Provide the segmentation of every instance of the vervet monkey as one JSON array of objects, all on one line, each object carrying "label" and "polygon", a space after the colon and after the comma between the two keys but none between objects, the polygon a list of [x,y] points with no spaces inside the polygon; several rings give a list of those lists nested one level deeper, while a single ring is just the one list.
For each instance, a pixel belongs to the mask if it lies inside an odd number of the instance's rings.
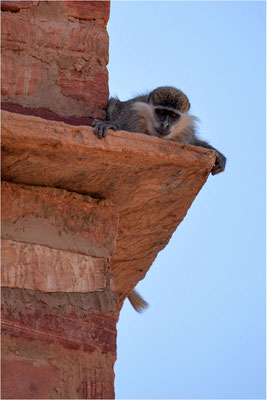
[{"label": "vervet monkey", "polygon": [[226,162],[225,156],[212,146],[205,141],[198,139],[196,135],[196,117],[189,114],[190,104],[186,95],[181,91],[173,87],[160,87],[146,95],[139,96],[124,102],[114,98],[110,98],[107,109],[107,121],[93,121],[94,132],[99,138],[106,137],[107,129],[120,130],[124,130],[152,135],[165,139],[203,147],[215,150],[217,153],[217,157],[211,172],[214,175],[224,171]]},{"label": "vervet monkey", "polygon": [[[226,162],[225,156],[212,146],[205,141],[198,139],[196,135],[196,122],[197,118],[189,114],[190,103],[186,95],[181,91],[173,87],[159,87],[148,94],[139,96],[124,102],[114,98],[110,98],[107,108],[107,121],[93,121],[94,132],[100,139],[106,137],[107,129],[118,130],[123,130],[151,135],[168,140],[199,146],[215,150],[218,154],[210,174],[215,175],[224,171]],[[134,290],[129,294],[129,299],[134,308],[139,312],[143,311],[148,305],[140,295]]]}]

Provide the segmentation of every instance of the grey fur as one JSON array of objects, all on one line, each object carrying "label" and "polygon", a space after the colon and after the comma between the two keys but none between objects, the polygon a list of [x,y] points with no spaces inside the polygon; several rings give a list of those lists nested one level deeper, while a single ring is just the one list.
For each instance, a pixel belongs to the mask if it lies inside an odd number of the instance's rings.
[{"label": "grey fur", "polygon": [[110,98],[107,109],[107,121],[113,121],[116,126],[117,124],[118,129],[127,131],[132,132],[142,133],[140,124],[140,120],[137,116],[136,113],[132,107],[134,103],[138,102],[147,103],[148,95],[142,95],[144,96],[139,96],[127,101],[122,102],[118,99],[114,98]]}]

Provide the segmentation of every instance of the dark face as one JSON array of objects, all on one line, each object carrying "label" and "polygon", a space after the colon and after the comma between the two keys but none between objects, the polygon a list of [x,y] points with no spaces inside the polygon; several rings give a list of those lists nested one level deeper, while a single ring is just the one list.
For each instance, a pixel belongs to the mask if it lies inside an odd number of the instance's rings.
[{"label": "dark face", "polygon": [[180,113],[170,108],[164,107],[156,106],[154,107],[155,119],[154,128],[158,135],[161,136],[165,136],[171,133],[171,131],[173,124],[177,122],[180,117]]}]

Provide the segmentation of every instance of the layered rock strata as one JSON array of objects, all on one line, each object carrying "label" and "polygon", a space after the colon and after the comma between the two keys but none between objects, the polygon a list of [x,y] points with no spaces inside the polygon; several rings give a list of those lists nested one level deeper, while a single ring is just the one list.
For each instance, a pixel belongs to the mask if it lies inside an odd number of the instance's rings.
[{"label": "layered rock strata", "polygon": [[106,27],[109,16],[109,1],[42,1],[2,1],[2,110],[2,146],[2,398],[16,399],[69,398],[114,398],[114,363],[116,359],[116,325],[124,300],[148,270],[159,251],[165,247],[207,178],[215,160],[215,151],[166,141],[144,135],[125,132],[109,132],[106,139],[98,140],[89,126],[94,118],[105,119],[105,110],[108,98],[108,38]]},{"label": "layered rock strata", "polygon": [[93,133],[91,127],[80,126],[74,127],[58,122],[50,122],[42,119],[3,112],[3,130],[2,135],[3,157],[2,164],[4,180],[29,185],[58,188],[84,195],[89,195],[104,204],[113,204],[119,214],[119,225],[115,251],[111,257],[111,264],[114,286],[121,302],[129,292],[145,274],[159,251],[165,247],[177,226],[183,219],[192,202],[207,178],[214,163],[215,152],[204,148],[166,141],[145,135],[110,131],[106,139],[100,141]]},{"label": "layered rock strata", "polygon": [[2,309],[2,360],[3,364],[2,398],[114,398],[114,376],[113,367],[116,357],[116,324],[124,299],[146,273],[159,251],[165,247],[177,226],[182,220],[195,197],[206,180],[214,163],[215,152],[202,148],[170,142],[140,134],[110,131],[106,139],[100,140],[94,135],[91,127],[81,126],[77,127],[58,122],[2,111],[2,118]]},{"label": "layered rock strata", "polygon": [[24,114],[40,116],[47,119],[64,121],[75,125],[90,124],[94,118],[104,119],[106,106],[109,94],[107,65],[108,61],[108,45],[109,41],[106,26],[109,17],[110,1],[42,1],[1,1],[1,34],[2,56],[1,66],[2,74],[2,109]]}]

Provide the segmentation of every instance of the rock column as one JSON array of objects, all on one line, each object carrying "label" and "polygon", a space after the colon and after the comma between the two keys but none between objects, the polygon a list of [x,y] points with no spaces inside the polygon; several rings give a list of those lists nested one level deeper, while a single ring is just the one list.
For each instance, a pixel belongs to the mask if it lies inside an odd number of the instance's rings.
[{"label": "rock column", "polygon": [[[112,205],[106,205],[91,197],[54,188],[25,185],[3,182],[2,191],[2,398],[114,398],[114,376],[113,367],[116,357],[116,325],[118,314],[117,296],[114,291],[110,269],[110,260],[115,248],[118,225],[118,214]],[[2,35],[2,108],[12,112],[43,117],[51,120],[64,121],[73,125],[90,124],[94,118],[105,118],[105,109],[108,98],[108,38],[106,27],[109,16],[110,1],[1,1]]]},{"label": "rock column", "polygon": [[116,346],[117,298],[114,292],[110,268],[110,258],[115,248],[118,223],[118,215],[113,206],[104,204],[88,196],[84,196],[58,189],[31,186],[2,182],[2,359],[2,398],[114,398],[114,378],[113,367],[116,357]]}]

